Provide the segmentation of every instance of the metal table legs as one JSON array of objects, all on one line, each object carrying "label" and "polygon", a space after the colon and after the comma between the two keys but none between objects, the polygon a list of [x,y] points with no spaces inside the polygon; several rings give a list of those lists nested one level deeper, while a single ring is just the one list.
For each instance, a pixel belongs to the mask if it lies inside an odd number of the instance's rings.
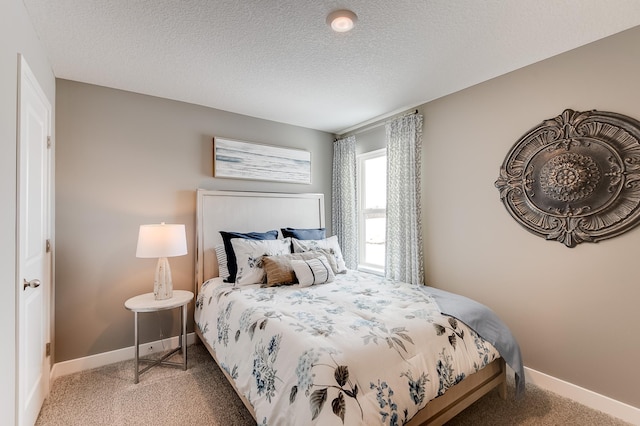
[{"label": "metal table legs", "polygon": [[[187,304],[185,303],[181,308],[181,333],[179,336],[179,346],[156,360],[148,359],[141,359],[139,355],[139,331],[138,312],[134,310],[134,324],[135,354],[135,374],[134,383],[139,383],[139,376],[151,368],[157,365],[165,365],[177,367],[182,367],[183,370],[187,370],[187,335],[186,331],[187,313]],[[165,361],[178,351],[182,351],[182,362],[179,362]],[[151,364],[139,371],[139,362],[149,363]]]}]

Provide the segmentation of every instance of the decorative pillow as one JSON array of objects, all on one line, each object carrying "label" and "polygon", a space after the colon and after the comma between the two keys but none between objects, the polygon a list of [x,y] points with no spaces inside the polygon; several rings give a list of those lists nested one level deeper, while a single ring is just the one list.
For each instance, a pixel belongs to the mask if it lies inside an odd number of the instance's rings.
[{"label": "decorative pillow", "polygon": [[[320,253],[325,256],[329,263],[329,264],[334,272],[335,273],[339,273],[338,270],[338,266],[335,255],[333,254],[333,250],[327,249],[318,249],[311,252],[316,253]],[[342,273],[346,273],[346,269],[344,272],[339,272]]]},{"label": "decorative pillow", "polygon": [[228,231],[219,231],[222,237],[225,250],[227,257],[227,261],[229,276],[225,281],[228,282],[235,282],[237,271],[237,263],[231,242],[232,239],[238,239],[236,238],[255,240],[275,240],[278,236],[278,230],[272,230],[264,233],[254,232],[244,233]]},{"label": "decorative pillow", "polygon": [[335,276],[325,256],[307,260],[292,260],[291,263],[299,283],[300,287],[304,287],[332,282],[335,278]]},{"label": "decorative pillow", "polygon": [[318,240],[326,238],[325,228],[306,228],[308,229],[300,228],[292,228],[289,227],[285,228],[281,228],[281,230],[283,237],[288,237],[295,238],[301,240]]},{"label": "decorative pillow", "polygon": [[333,257],[335,261],[335,267],[331,265],[334,273],[346,273],[347,269],[345,264],[339,244],[336,235],[328,238],[320,240],[304,240],[292,239],[293,251],[296,253],[311,251],[323,251],[326,255],[328,251],[328,257]]},{"label": "decorative pillow", "polygon": [[267,286],[273,286],[290,284],[294,284],[298,282],[291,263],[292,260],[307,260],[324,256],[320,253],[314,252],[306,252],[304,253],[295,253],[276,256],[263,256],[263,263],[266,274]]},{"label": "decorative pillow", "polygon": [[290,253],[290,239],[266,240],[253,240],[236,238],[231,240],[232,245],[237,259],[237,275],[235,281],[237,285],[245,285],[250,284],[263,283],[266,277],[263,265],[263,256],[283,255]]},{"label": "decorative pillow", "polygon": [[227,262],[227,256],[223,244],[215,246],[215,252],[218,264],[218,269],[219,273],[218,276],[226,280],[229,276],[229,272]]}]

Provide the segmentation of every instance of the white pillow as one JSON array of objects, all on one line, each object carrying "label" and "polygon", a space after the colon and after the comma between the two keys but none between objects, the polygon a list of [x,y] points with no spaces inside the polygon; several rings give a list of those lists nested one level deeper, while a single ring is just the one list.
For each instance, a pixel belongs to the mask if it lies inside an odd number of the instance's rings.
[{"label": "white pillow", "polygon": [[290,254],[290,238],[274,240],[254,240],[238,238],[230,239],[236,257],[238,269],[235,281],[237,285],[243,285],[259,283],[263,283],[266,277],[262,257],[266,255],[268,256]]},{"label": "white pillow", "polygon": [[337,236],[332,236],[328,238],[320,240],[304,240],[292,239],[293,251],[296,253],[311,251],[322,251],[326,254],[332,255],[335,260],[335,266],[333,270],[334,273],[346,273],[347,270],[338,241]]},{"label": "white pillow", "polygon": [[228,269],[226,252],[223,244],[215,245],[215,252],[218,264],[218,269],[219,273],[218,276],[224,279],[228,278],[230,274]]},{"label": "white pillow", "polygon": [[333,281],[335,277],[327,259],[323,257],[319,257],[305,260],[291,260],[291,264],[299,283],[300,288],[318,284],[325,284]]}]

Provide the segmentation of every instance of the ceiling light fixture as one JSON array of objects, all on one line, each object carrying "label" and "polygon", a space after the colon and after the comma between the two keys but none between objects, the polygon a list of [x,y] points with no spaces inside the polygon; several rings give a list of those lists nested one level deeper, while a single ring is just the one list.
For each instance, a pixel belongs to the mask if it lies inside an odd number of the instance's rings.
[{"label": "ceiling light fixture", "polygon": [[357,15],[353,12],[349,10],[337,10],[330,13],[327,17],[327,24],[330,25],[333,30],[337,32],[348,32],[354,27],[357,20]]}]

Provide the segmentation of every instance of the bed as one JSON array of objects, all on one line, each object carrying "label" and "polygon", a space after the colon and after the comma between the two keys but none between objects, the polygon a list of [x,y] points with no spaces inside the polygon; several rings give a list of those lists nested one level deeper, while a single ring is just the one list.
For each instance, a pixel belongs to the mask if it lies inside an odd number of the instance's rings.
[{"label": "bed", "polygon": [[[519,349],[505,326],[493,317],[492,329],[502,331],[486,340],[460,319],[467,313],[457,313],[458,307],[476,303],[426,286],[414,286],[355,271],[333,274],[329,283],[303,287],[302,271],[296,268],[301,284],[281,286],[229,283],[220,278],[217,252],[223,244],[220,231],[250,232],[283,229],[315,229],[324,227],[324,194],[290,194],[199,190],[197,194],[196,278],[195,283],[196,298],[195,319],[197,334],[258,424],[270,425],[333,424],[381,424],[436,425],[444,423],[494,388],[506,399],[506,358],[496,348],[508,353],[508,364],[516,369],[517,389],[524,385]],[[296,260],[296,266],[311,264],[327,268],[327,281],[334,265],[321,255],[309,254],[309,261]],[[238,283],[249,275],[240,269],[248,258],[238,251]],[[279,239],[268,244],[280,250],[294,241]],[[485,317],[468,320],[475,326],[481,327]],[[273,251],[268,259],[280,259],[284,251]],[[445,315],[442,307],[448,304],[453,314]],[[234,247],[240,249],[240,243],[235,239]],[[421,345],[429,345],[434,350],[426,350]]]}]

